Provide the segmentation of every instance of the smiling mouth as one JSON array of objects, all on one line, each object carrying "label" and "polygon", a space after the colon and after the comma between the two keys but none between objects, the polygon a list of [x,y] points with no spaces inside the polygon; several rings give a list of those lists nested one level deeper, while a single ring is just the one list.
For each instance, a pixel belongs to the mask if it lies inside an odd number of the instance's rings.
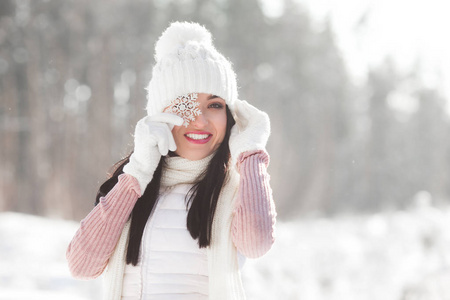
[{"label": "smiling mouth", "polygon": [[194,143],[198,144],[202,144],[206,143],[212,138],[212,134],[200,133],[202,134],[188,133],[184,135],[188,141]]}]

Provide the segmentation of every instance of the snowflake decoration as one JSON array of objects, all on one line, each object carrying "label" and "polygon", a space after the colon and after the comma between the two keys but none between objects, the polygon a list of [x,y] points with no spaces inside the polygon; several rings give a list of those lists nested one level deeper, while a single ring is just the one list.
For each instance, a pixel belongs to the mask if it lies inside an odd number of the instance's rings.
[{"label": "snowflake decoration", "polygon": [[198,97],[198,93],[187,93],[189,94],[182,95],[173,100],[168,108],[166,108],[164,112],[173,113],[183,118],[184,122],[183,124],[186,128],[192,120],[193,122],[197,116],[202,113],[198,107],[200,103],[196,101]]}]

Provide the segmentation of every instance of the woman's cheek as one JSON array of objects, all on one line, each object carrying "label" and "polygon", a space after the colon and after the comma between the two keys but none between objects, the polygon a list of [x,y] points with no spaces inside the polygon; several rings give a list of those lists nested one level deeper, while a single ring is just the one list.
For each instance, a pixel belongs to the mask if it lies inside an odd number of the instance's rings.
[{"label": "woman's cheek", "polygon": [[220,130],[219,128],[221,135],[221,141],[223,141],[224,137],[225,137],[227,121],[226,112],[225,114],[221,116],[220,123],[219,122],[220,126],[219,124]]},{"label": "woman's cheek", "polygon": [[180,137],[182,134],[181,129],[180,131],[181,127],[179,126],[174,126],[174,128],[172,130],[172,134],[175,142],[178,148]]}]

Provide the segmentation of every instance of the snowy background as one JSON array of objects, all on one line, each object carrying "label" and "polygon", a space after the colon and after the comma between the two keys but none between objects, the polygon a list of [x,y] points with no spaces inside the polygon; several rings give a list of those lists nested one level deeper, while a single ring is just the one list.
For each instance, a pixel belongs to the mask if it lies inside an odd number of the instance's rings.
[{"label": "snowy background", "polygon": [[199,21],[213,32],[216,46],[234,63],[239,80],[241,96],[269,113],[274,131],[266,147],[271,155],[270,174],[278,213],[277,240],[272,250],[261,259],[247,261],[242,273],[249,300],[281,299],[318,300],[450,300],[450,76],[449,1],[441,0],[176,0],[112,0],[91,2],[86,0],[1,0],[0,10],[0,300],[101,299],[101,279],[81,282],[70,277],[65,258],[65,251],[82,218],[92,209],[93,198],[107,171],[128,149],[135,122],[142,117],[146,99],[144,88],[150,78],[155,40],[171,20]]},{"label": "snowy background", "polygon": [[[249,299],[262,300],[283,299],[338,300],[427,300],[450,299],[450,232],[449,228],[450,208],[437,209],[430,206],[428,194],[421,194],[416,200],[416,205],[405,211],[367,215],[342,217],[332,219],[314,218],[289,223],[279,222],[277,228],[277,241],[269,253],[259,259],[247,261],[243,271],[244,285]],[[50,219],[15,213],[0,213],[0,300],[36,300],[40,299],[95,300],[101,297],[101,278],[91,281],[79,281],[70,277],[65,258],[65,250],[79,224],[75,222]]]}]

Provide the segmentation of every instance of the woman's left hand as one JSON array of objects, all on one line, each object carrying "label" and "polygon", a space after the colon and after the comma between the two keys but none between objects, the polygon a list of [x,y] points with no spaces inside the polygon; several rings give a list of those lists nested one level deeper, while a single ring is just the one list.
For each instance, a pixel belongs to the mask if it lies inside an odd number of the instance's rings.
[{"label": "woman's left hand", "polygon": [[264,112],[259,110],[244,100],[236,100],[235,106],[236,122],[231,131],[229,144],[232,162],[234,165],[237,161],[240,154],[248,151],[261,150],[265,150],[265,147],[270,134],[270,121],[268,115]]}]

